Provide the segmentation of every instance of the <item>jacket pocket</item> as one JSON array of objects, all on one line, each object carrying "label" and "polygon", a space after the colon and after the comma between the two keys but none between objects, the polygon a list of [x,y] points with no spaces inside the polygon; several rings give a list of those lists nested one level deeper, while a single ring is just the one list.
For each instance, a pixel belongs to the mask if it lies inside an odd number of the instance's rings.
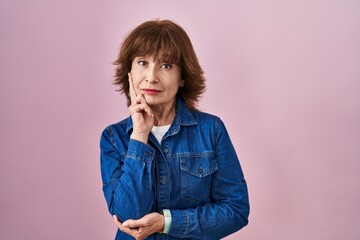
[{"label": "jacket pocket", "polygon": [[181,197],[188,200],[195,202],[205,203],[210,201],[213,174],[218,170],[218,166],[217,162],[213,153],[207,153],[205,154],[190,154],[189,156],[181,157],[180,156],[181,179]]}]

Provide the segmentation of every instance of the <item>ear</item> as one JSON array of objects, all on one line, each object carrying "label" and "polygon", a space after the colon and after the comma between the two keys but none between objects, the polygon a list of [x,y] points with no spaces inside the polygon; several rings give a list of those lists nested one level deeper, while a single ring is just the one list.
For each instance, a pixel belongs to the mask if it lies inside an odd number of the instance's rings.
[{"label": "ear", "polygon": [[184,86],[184,82],[186,81],[182,80],[181,79],[179,87],[183,87]]}]

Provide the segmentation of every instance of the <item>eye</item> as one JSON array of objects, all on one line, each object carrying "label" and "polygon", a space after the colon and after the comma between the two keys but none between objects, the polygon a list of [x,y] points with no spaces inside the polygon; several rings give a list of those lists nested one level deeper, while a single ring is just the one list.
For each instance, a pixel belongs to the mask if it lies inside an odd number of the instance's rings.
[{"label": "eye", "polygon": [[167,70],[170,70],[172,67],[172,65],[167,63],[165,63],[161,65],[161,68],[163,68]]},{"label": "eye", "polygon": [[143,66],[147,66],[148,64],[148,62],[143,60],[139,60],[138,63],[139,65]]}]

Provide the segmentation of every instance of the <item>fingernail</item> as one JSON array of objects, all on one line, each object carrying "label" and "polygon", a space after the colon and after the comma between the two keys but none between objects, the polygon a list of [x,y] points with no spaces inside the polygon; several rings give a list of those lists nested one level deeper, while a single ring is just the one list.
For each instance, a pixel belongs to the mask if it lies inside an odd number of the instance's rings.
[{"label": "fingernail", "polygon": [[125,221],[122,225],[122,226],[127,227],[129,226],[127,225],[129,225],[127,221]]}]

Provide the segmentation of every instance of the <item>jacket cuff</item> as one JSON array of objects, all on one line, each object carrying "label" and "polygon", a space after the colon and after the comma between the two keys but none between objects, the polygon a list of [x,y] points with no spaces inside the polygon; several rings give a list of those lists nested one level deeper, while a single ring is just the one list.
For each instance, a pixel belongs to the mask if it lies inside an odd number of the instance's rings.
[{"label": "jacket cuff", "polygon": [[172,221],[170,230],[168,234],[172,236],[177,236],[175,237],[183,238],[187,232],[188,231],[189,221],[190,223],[189,215],[187,210],[171,210],[171,213]]},{"label": "jacket cuff", "polygon": [[155,151],[152,147],[139,141],[132,139],[130,139],[127,152],[127,157],[146,163],[152,163],[153,159],[154,159]]}]

